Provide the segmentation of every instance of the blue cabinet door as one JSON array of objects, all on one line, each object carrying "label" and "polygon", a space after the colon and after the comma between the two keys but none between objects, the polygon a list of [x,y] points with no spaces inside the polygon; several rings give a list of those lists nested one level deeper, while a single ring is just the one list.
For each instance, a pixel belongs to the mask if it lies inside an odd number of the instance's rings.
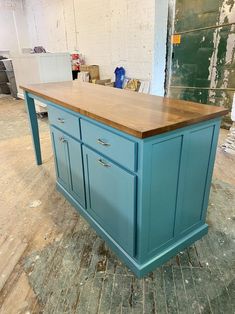
[{"label": "blue cabinet door", "polygon": [[88,197],[87,206],[87,210],[91,215],[123,249],[131,255],[134,255],[135,216],[135,208],[136,204],[135,200],[136,188],[136,177],[93,151],[87,148],[83,148],[85,168],[87,193]]},{"label": "blue cabinet door", "polygon": [[62,184],[65,189],[85,208],[85,190],[84,183],[83,166],[82,157],[81,144],[77,141],[55,128],[51,126],[51,131],[54,151],[56,167],[57,179],[60,184]]}]

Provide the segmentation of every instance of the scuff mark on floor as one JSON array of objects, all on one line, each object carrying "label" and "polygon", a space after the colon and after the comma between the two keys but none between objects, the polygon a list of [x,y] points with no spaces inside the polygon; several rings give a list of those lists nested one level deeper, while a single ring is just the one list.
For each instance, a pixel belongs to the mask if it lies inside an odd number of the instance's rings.
[{"label": "scuff mark on floor", "polygon": [[[181,313],[194,313],[201,312],[205,313],[209,309],[226,313],[235,308],[235,300],[231,297],[233,292],[235,275],[234,269],[235,265],[234,247],[235,241],[235,235],[234,220],[229,218],[233,217],[235,208],[235,186],[214,179],[211,192],[208,219],[209,227],[209,234],[192,246],[185,250],[143,279],[137,280],[132,272],[124,266],[116,256],[86,223],[82,218],[79,219],[77,225],[66,234],[60,237],[40,251],[33,252],[24,260],[24,269],[28,275],[29,281],[39,301],[43,306],[43,313],[59,312],[64,313],[107,313],[110,309],[129,313],[133,310],[139,313],[150,313],[154,307],[154,312],[165,313],[171,313],[177,310]],[[181,289],[185,286],[185,291]]]},{"label": "scuff mark on floor", "polygon": [[32,201],[29,205],[29,207],[34,208],[38,207],[43,203],[39,200],[36,200]]}]

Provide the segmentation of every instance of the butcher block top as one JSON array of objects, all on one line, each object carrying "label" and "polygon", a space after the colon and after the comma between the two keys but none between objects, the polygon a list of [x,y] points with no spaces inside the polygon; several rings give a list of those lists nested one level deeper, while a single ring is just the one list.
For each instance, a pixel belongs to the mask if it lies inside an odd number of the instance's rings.
[{"label": "butcher block top", "polygon": [[144,138],[170,131],[214,118],[223,116],[228,113],[227,109],[210,105],[206,105],[185,101],[143,94],[89,83],[84,83],[76,81],[68,81],[70,82],[47,83],[27,85],[20,86],[22,89],[39,97],[86,116],[119,130],[139,138]]}]

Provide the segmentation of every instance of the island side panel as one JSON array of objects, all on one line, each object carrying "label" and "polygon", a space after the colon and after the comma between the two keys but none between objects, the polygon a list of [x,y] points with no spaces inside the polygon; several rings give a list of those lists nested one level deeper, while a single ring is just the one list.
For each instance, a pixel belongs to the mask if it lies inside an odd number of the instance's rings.
[{"label": "island side panel", "polygon": [[157,266],[157,260],[161,261],[161,254],[167,254],[168,258],[176,254],[177,254],[177,246],[181,250],[185,246],[189,245],[194,241],[200,238],[206,231],[207,227],[205,220],[212,175],[218,137],[218,132],[220,124],[220,119],[216,119],[201,123],[147,139],[144,143],[143,154],[143,174],[142,201],[140,210],[138,214],[138,219],[140,226],[141,224],[138,244],[140,264],[151,263]]},{"label": "island side panel", "polygon": [[150,192],[151,194],[150,201],[149,232],[148,247],[149,253],[157,248],[158,248],[170,241],[174,238],[175,209],[177,200],[177,189],[180,166],[180,161],[183,137],[180,135],[175,137],[166,139],[156,143],[151,146],[151,157],[152,155],[151,166]]},{"label": "island side panel", "polygon": [[25,102],[28,115],[29,118],[29,122],[31,130],[32,138],[35,154],[36,163],[37,165],[41,165],[42,163],[41,153],[40,142],[38,125],[37,116],[36,112],[34,99],[29,96],[28,93],[29,92],[24,92]]},{"label": "island side panel", "polygon": [[205,222],[206,211],[208,205],[209,189],[206,187],[211,185],[211,176],[212,172],[209,167],[213,167],[215,154],[215,149],[217,145],[218,135],[216,131],[218,127],[218,123],[210,125],[203,125],[186,133],[184,137],[184,146],[181,165],[181,169],[179,181],[178,200],[175,225],[175,235],[184,235]]}]

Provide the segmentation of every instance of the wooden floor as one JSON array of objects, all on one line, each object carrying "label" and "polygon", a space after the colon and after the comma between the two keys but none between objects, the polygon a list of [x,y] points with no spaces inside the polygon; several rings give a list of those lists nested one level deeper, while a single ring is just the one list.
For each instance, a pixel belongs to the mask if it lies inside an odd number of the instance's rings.
[{"label": "wooden floor", "polygon": [[[137,280],[133,275],[118,259],[65,199],[55,189],[55,174],[49,132],[46,118],[40,121],[42,143],[43,165],[38,168],[34,162],[34,156],[28,127],[27,118],[22,101],[13,100],[9,97],[0,98],[0,314],[21,313],[142,313],[235,313],[235,170],[235,157],[224,153],[218,148],[208,216],[209,234],[187,250],[185,250],[142,280]],[[227,131],[221,130],[220,142],[226,137]]]}]

